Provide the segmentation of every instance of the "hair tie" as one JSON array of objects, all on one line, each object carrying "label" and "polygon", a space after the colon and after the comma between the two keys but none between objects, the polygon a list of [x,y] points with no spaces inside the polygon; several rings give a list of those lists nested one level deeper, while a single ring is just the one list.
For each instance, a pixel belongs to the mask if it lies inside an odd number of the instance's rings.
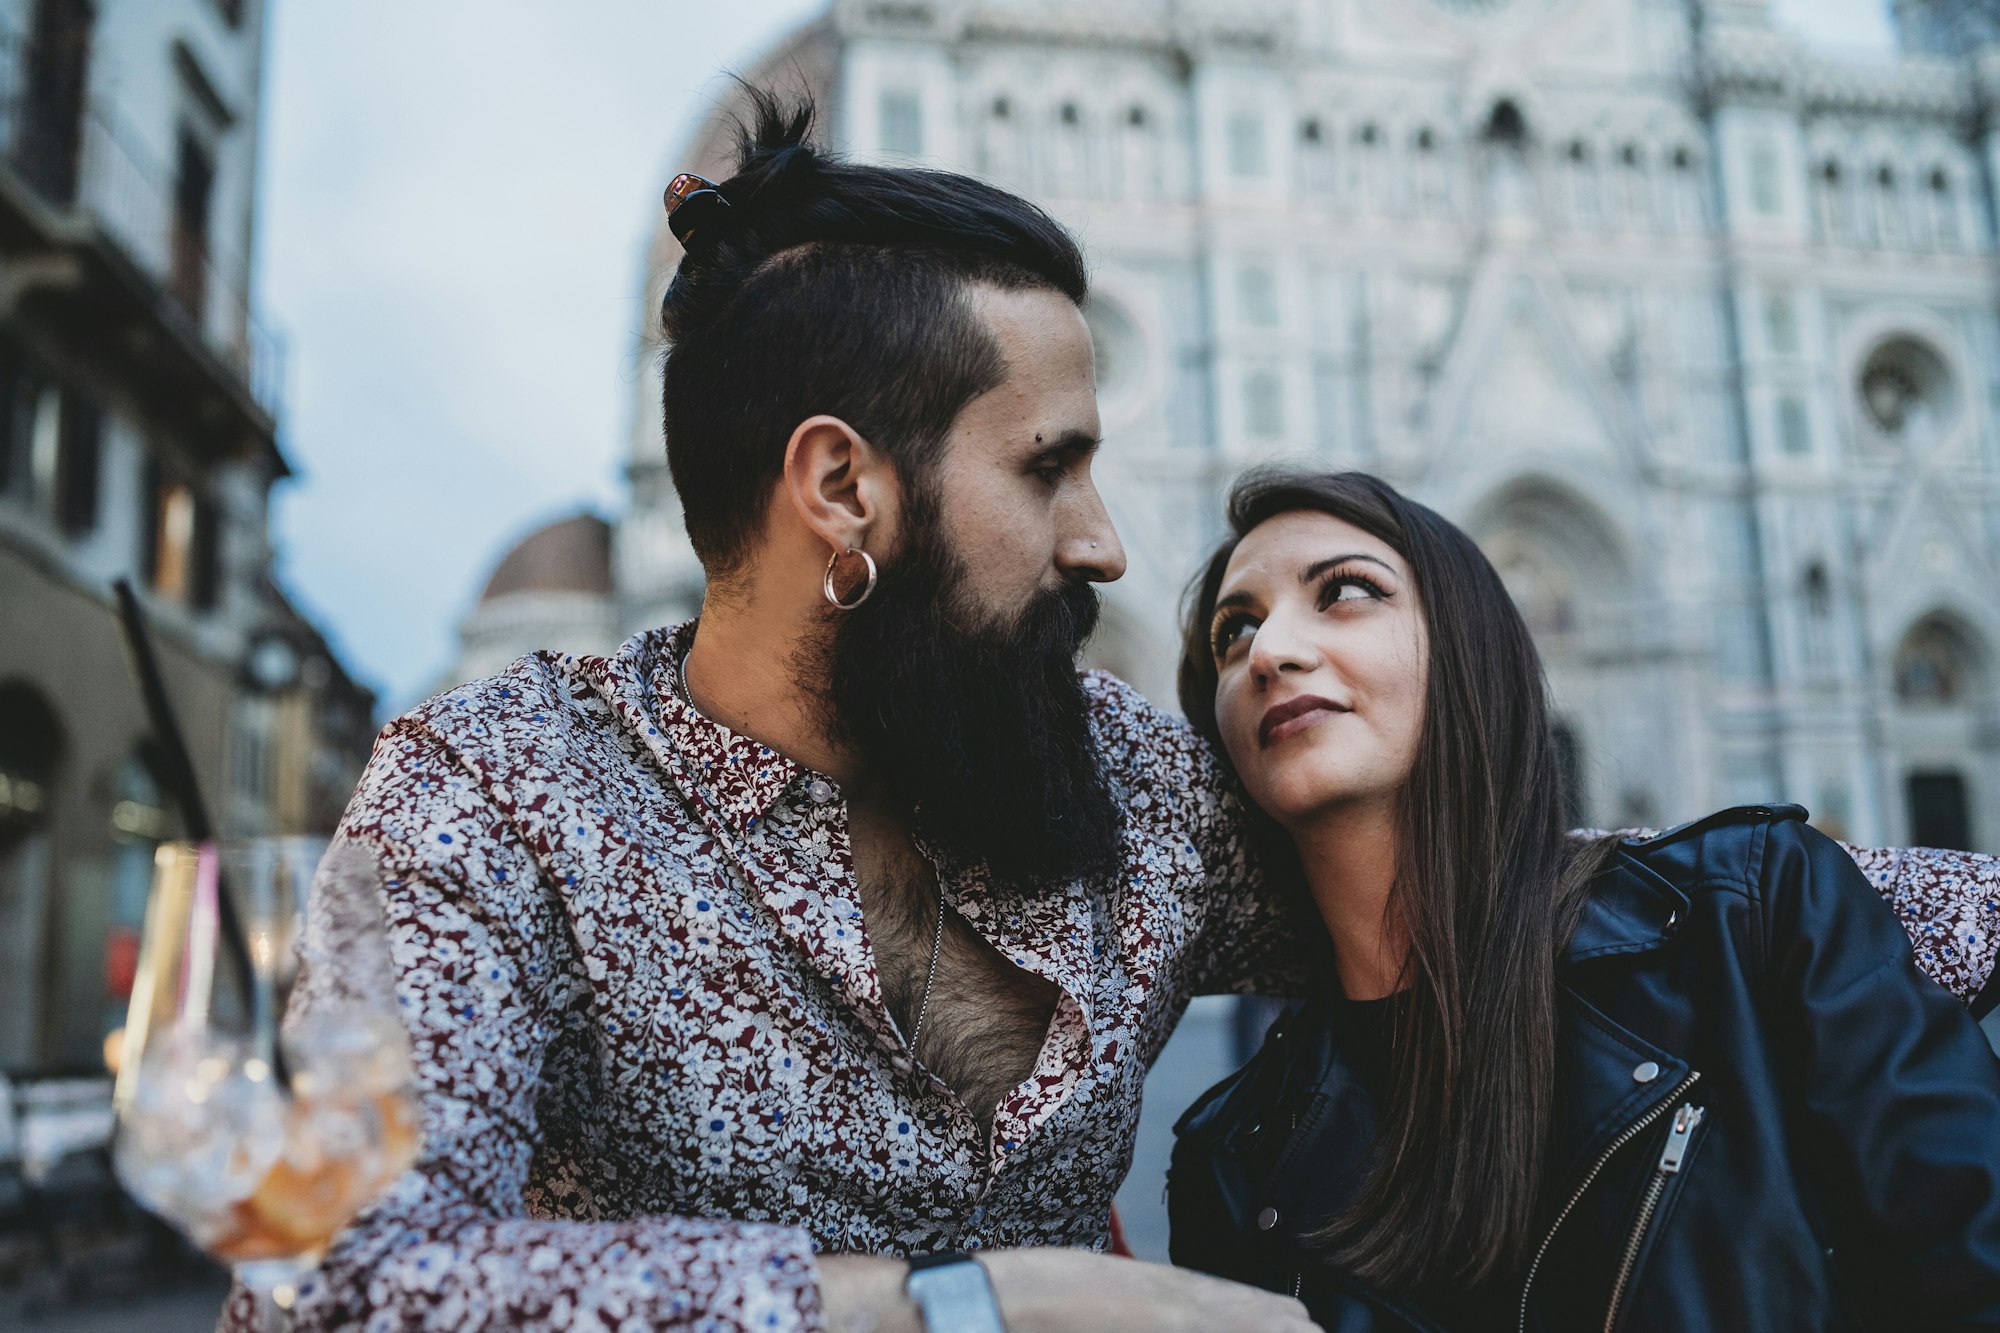
[{"label": "hair tie", "polygon": [[692,172],[675,175],[666,188],[664,200],[669,228],[684,248],[691,248],[698,232],[712,237],[727,221],[733,207],[716,184]]}]

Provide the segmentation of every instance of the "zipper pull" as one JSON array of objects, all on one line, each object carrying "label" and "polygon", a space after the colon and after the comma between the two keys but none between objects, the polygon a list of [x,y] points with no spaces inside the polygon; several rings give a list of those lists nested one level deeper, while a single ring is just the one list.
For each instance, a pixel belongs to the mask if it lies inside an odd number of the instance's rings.
[{"label": "zipper pull", "polygon": [[1705,1116],[1705,1108],[1691,1105],[1683,1105],[1676,1111],[1656,1170],[1663,1174],[1675,1174],[1680,1170],[1693,1132]]}]

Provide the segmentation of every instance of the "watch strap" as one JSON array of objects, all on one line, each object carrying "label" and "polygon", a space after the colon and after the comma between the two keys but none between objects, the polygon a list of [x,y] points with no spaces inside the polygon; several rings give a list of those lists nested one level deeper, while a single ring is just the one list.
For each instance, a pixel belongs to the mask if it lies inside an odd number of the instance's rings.
[{"label": "watch strap", "polygon": [[905,1291],[920,1310],[927,1333],[1005,1333],[1005,1328],[987,1272],[971,1255],[954,1250],[910,1258]]}]

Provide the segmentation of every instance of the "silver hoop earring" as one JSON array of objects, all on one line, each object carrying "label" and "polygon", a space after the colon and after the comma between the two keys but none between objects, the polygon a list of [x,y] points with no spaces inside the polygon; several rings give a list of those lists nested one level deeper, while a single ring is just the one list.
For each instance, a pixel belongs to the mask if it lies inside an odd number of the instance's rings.
[{"label": "silver hoop earring", "polygon": [[[876,563],[869,553],[849,547],[843,552],[837,552],[829,559],[823,579],[822,587],[825,598],[835,609],[846,611],[853,610],[867,601],[877,586],[878,574]],[[858,556],[864,563],[866,578],[858,596],[848,603],[842,601],[834,586],[835,571],[843,556]]]}]

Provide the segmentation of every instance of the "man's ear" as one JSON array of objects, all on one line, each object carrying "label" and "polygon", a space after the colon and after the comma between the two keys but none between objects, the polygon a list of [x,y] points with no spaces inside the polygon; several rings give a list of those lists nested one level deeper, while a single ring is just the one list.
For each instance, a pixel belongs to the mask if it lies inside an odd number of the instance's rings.
[{"label": "man's ear", "polygon": [[892,544],[900,489],[891,460],[844,421],[830,415],[818,415],[801,422],[788,441],[780,490],[803,524],[835,554],[850,549],[880,551]]}]

